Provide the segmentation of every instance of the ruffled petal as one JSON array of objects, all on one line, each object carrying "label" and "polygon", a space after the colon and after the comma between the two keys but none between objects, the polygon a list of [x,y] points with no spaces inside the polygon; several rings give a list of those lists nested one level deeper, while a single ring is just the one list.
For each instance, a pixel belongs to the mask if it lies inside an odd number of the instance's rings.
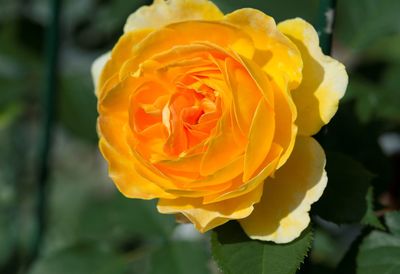
[{"label": "ruffled petal", "polygon": [[147,29],[142,29],[122,36],[114,47],[110,54],[103,57],[103,59],[96,60],[92,68],[92,74],[97,77],[95,79],[94,77],[96,90],[95,91],[97,97],[101,99],[100,93],[104,94],[105,93],[112,88],[117,84],[119,80],[117,76],[120,69],[123,65],[131,56],[135,48],[151,31]]},{"label": "ruffled petal", "polygon": [[271,149],[269,153],[264,160],[264,163],[262,164],[263,168],[259,168],[258,174],[246,182],[242,182],[242,176],[237,177],[236,179],[232,180],[232,186],[228,189],[221,193],[211,194],[205,197],[204,198],[204,203],[210,203],[217,202],[229,199],[243,195],[252,191],[265,181],[267,177],[272,175],[276,170],[279,159],[282,152],[282,148],[278,145],[272,143]]},{"label": "ruffled petal", "polygon": [[235,116],[232,111],[224,114],[219,122],[216,135],[210,139],[207,150],[204,154],[199,171],[202,176],[209,176],[226,167],[233,159],[237,159],[244,151],[247,139],[241,133],[236,120],[231,116]]},{"label": "ruffled petal", "polygon": [[244,167],[243,176],[243,181],[246,182],[256,173],[260,166],[263,162],[271,147],[275,131],[275,116],[272,108],[268,108],[268,105],[264,99],[261,99],[258,105],[254,115],[250,130],[249,137],[249,141],[246,148],[245,153]]},{"label": "ruffled petal", "polygon": [[237,56],[246,68],[251,76],[260,88],[269,107],[274,109],[275,117],[275,121],[279,121],[275,124],[274,135],[274,142],[283,148],[283,152],[279,161],[278,168],[280,168],[287,160],[293,148],[297,132],[297,126],[293,123],[296,119],[297,113],[296,107],[289,93],[279,88],[275,82],[269,80],[268,76],[260,68],[257,63],[242,56]]},{"label": "ruffled petal", "polygon": [[279,162],[278,167],[279,169],[285,163],[290,156],[296,139],[297,131],[298,133],[297,126],[294,124],[297,114],[296,108],[291,98],[290,94],[281,90],[273,83],[272,84],[275,91],[274,95],[275,105],[275,114],[276,126],[275,131],[274,142],[278,144],[284,149],[281,158]]},{"label": "ruffled petal", "polygon": [[[243,8],[235,11],[225,16],[224,21],[234,25],[248,34],[252,39],[256,49],[251,59],[271,77],[272,77],[281,89],[285,91],[288,86],[292,89],[296,87],[300,84],[302,76],[302,63],[301,56],[296,46],[277,29],[274,19],[258,10],[249,8]],[[244,57],[250,59],[248,55]]]},{"label": "ruffled petal", "polygon": [[223,18],[223,13],[211,1],[205,0],[171,0],[167,1],[161,0],[155,0],[153,4],[149,6],[143,6],[129,16],[124,27],[124,33],[129,32],[134,30],[146,28],[157,29],[169,24],[182,21],[195,20],[217,20]]},{"label": "ruffled petal", "polygon": [[114,181],[117,187],[122,194],[129,198],[150,199],[162,197],[170,198],[175,196],[167,193],[158,186],[140,175],[137,171],[129,158],[125,158],[106,142],[104,138],[100,138],[99,147],[102,153],[108,162],[109,174],[110,178]]},{"label": "ruffled petal", "polygon": [[[252,41],[248,34],[244,32],[239,28],[232,25],[217,21],[185,21],[171,24],[161,29],[154,31],[133,48],[133,53],[131,58],[126,61],[119,74],[121,80],[127,75],[138,71],[141,64],[159,54],[166,53],[175,47],[200,44],[206,45],[223,51],[232,47],[239,42],[247,44],[250,48]],[[237,52],[246,56],[249,49],[244,47],[236,47]],[[132,32],[123,35],[126,36]]]},{"label": "ruffled petal", "polygon": [[150,199],[160,197],[174,197],[174,195],[169,194],[164,190],[176,186],[168,178],[152,167],[147,165],[145,161],[132,149],[131,138],[132,133],[130,132],[129,127],[124,121],[117,116],[100,116],[98,120],[98,130],[100,137],[99,147],[104,158],[107,159],[110,176],[117,185],[121,192],[128,197],[135,198]]},{"label": "ruffled petal", "polygon": [[278,243],[287,243],[298,237],[301,233],[308,225],[310,221],[309,212],[311,204],[318,200],[322,194],[327,184],[327,177],[324,169],[326,160],[323,150],[319,144],[312,137],[298,137],[293,151],[290,158],[282,168],[277,171],[274,178],[268,178],[264,184],[263,195],[261,201],[255,205],[253,213],[248,218],[239,221],[248,236],[253,239],[272,241]]},{"label": "ruffled petal", "polygon": [[313,27],[309,23],[299,18],[283,21],[278,25],[278,29],[282,32],[296,44],[301,53],[304,65],[303,72],[303,79],[300,86],[292,92],[293,99],[297,107],[298,115],[296,122],[299,128],[299,135],[310,136],[318,132],[323,125],[327,124],[337,111],[339,101],[344,95],[348,82],[348,76],[344,67],[341,63],[330,57],[323,54],[319,46],[319,41],[317,33]]},{"label": "ruffled petal", "polygon": [[242,133],[247,136],[249,134],[250,126],[251,125],[255,110],[256,109],[262,95],[262,93],[248,72],[240,63],[235,61],[231,58],[227,58],[225,61],[225,74],[227,84],[231,90],[233,101],[234,113],[234,117],[237,121],[237,123]]},{"label": "ruffled petal", "polygon": [[182,198],[182,197],[175,199],[160,199],[157,206],[159,213],[176,214],[180,213],[187,217],[195,226],[199,231],[203,233],[232,219],[240,219],[249,216],[253,210],[253,205],[260,200],[262,193],[262,183],[254,190],[244,195],[231,199],[216,203],[208,204],[207,205],[203,204],[201,198]]}]

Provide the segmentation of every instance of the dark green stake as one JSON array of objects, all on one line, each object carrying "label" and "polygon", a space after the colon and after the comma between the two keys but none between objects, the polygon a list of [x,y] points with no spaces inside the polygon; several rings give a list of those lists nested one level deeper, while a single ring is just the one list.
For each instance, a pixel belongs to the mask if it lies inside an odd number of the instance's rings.
[{"label": "dark green stake", "polygon": [[330,55],[332,46],[332,38],[334,25],[337,0],[320,0],[318,16],[317,21],[317,29],[320,41],[320,45],[325,55]]},{"label": "dark green stake", "polygon": [[46,213],[48,199],[47,190],[47,184],[49,172],[49,154],[52,141],[53,125],[54,120],[58,79],[59,40],[60,24],[60,12],[61,0],[49,0],[49,4],[52,11],[48,26],[46,38],[46,54],[44,91],[43,95],[42,108],[43,112],[41,137],[39,140],[39,147],[37,175],[37,205],[36,209],[37,219],[36,230],[34,236],[31,254],[27,262],[28,266],[38,257],[46,228]]}]

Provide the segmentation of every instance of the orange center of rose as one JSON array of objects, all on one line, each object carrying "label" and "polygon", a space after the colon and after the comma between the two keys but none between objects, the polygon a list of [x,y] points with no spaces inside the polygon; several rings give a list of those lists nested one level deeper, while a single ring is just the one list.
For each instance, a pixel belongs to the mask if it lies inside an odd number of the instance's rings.
[{"label": "orange center of rose", "polygon": [[[216,83],[224,83],[223,75],[215,63],[215,60],[194,58],[194,60],[185,60],[184,64],[189,63],[193,66],[166,66],[152,70],[150,75],[146,72],[140,76],[143,83],[134,91],[131,97],[130,114],[130,128],[138,140],[136,147],[140,154],[152,162],[157,162],[160,158],[175,158],[183,156],[193,150],[203,151],[205,142],[215,128],[221,116],[222,99]],[[199,66],[192,65],[197,62],[201,62]],[[165,77],[170,78],[166,85]]]},{"label": "orange center of rose", "polygon": [[194,89],[189,86],[177,86],[177,90],[171,97],[169,103],[164,106],[162,118],[163,123],[167,129],[169,134],[168,140],[164,147],[164,151],[170,155],[177,155],[197,145],[209,136],[212,129],[215,127],[220,115],[220,100],[216,91],[208,86],[201,84],[198,89]]}]

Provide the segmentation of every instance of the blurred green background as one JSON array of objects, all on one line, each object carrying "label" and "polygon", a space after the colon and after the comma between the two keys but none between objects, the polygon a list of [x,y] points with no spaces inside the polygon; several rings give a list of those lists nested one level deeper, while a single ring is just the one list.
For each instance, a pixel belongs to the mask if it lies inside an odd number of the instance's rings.
[{"label": "blurred green background", "polygon": [[[61,274],[108,274],[131,273],[192,274],[219,273],[211,258],[208,235],[200,235],[187,225],[176,225],[174,217],[158,214],[153,202],[124,199],[108,178],[106,166],[97,149],[96,122],[96,104],[90,72],[91,63],[98,56],[111,48],[121,34],[126,17],[137,8],[151,1],[129,0],[68,0],[62,2],[59,81],[48,183],[47,228],[38,258],[29,267],[25,266],[37,235],[37,215],[35,208],[37,194],[38,162],[43,115],[42,98],[45,85],[45,37],[51,14],[48,0],[0,0],[0,273]],[[350,76],[349,88],[337,115],[329,126],[323,129],[317,137],[326,149],[345,153],[363,164],[376,177],[373,181],[376,212],[399,208],[400,174],[400,0],[339,0],[334,35],[333,55],[345,64]],[[331,273],[361,230],[357,224],[337,226],[316,217],[314,227],[315,233],[313,250],[301,273]],[[273,16],[278,22],[287,18],[300,17],[316,24],[319,0],[214,0],[225,13],[241,7],[258,8]]]}]

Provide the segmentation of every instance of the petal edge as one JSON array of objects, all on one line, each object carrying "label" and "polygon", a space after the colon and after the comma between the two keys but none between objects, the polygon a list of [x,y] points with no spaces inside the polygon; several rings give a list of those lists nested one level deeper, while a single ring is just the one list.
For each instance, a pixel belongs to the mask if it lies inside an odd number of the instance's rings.
[{"label": "petal edge", "polygon": [[311,137],[298,137],[292,155],[282,168],[277,171],[274,178],[267,179],[264,185],[263,195],[260,202],[256,204],[252,214],[248,217],[240,221],[240,223],[246,233],[250,238],[265,241],[272,241],[276,243],[287,243],[297,238],[308,225],[310,221],[309,212],[312,204],[320,198],[327,183],[327,178],[325,170],[325,155],[323,150],[319,144]]},{"label": "petal edge", "polygon": [[298,48],[302,56],[304,66],[303,69],[303,79],[300,86],[296,89],[292,91],[292,97],[298,111],[298,116],[296,122],[299,128],[299,135],[310,136],[316,134],[323,125],[327,124],[337,111],[339,101],[344,95],[348,82],[348,77],[344,65],[329,56],[323,54],[319,45],[319,40],[318,35],[312,25],[299,18],[284,21],[278,24],[278,29],[288,37]]}]

